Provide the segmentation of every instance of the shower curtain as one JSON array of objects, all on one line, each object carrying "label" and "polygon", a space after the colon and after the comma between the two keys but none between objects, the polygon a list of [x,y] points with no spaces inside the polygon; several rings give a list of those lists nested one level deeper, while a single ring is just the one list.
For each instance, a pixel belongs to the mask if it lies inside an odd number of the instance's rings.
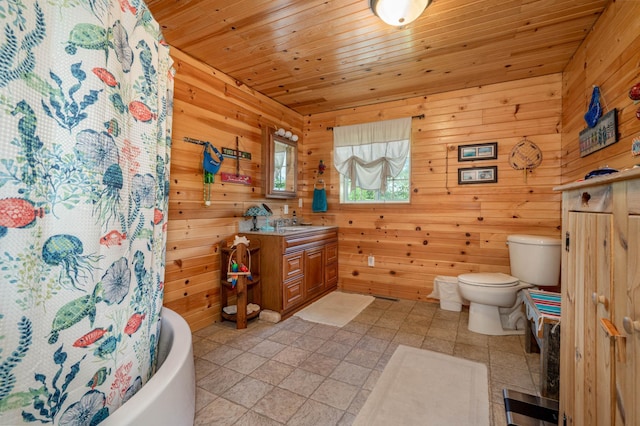
[{"label": "shower curtain", "polygon": [[142,0],[0,0],[0,424],[96,425],[105,419],[141,388],[153,375],[162,304],[168,199],[173,77],[172,61],[157,24]]}]

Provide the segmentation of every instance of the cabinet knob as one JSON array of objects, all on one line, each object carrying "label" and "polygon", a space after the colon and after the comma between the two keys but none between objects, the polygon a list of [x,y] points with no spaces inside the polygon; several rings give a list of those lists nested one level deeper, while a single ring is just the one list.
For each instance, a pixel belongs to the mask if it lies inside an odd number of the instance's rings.
[{"label": "cabinet knob", "polygon": [[625,316],[623,319],[623,327],[625,331],[629,334],[633,334],[636,331],[640,331],[640,321],[634,321],[629,317]]},{"label": "cabinet knob", "polygon": [[594,305],[602,304],[605,306],[605,310],[608,306],[608,303],[607,298],[603,295],[598,295],[597,292],[593,292],[592,297],[592,301]]}]

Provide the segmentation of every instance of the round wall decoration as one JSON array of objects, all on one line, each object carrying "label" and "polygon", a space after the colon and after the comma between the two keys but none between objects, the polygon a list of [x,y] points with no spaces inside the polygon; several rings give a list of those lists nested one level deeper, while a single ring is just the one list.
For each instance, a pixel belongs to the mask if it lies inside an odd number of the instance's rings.
[{"label": "round wall decoration", "polygon": [[514,170],[524,170],[524,180],[527,181],[528,170],[533,170],[541,164],[542,160],[542,153],[538,146],[525,137],[525,138],[520,141],[513,147],[509,156],[509,163]]}]

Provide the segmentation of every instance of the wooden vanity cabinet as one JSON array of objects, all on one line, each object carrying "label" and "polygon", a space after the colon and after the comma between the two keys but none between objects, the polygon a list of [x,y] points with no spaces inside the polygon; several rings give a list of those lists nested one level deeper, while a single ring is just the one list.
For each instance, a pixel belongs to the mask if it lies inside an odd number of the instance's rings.
[{"label": "wooden vanity cabinet", "polygon": [[272,233],[250,233],[246,234],[249,239],[258,239],[262,249],[261,270],[262,308],[280,313],[283,318],[291,315],[296,311],[327,293],[335,289],[338,281],[338,256],[337,227],[325,227],[321,229],[315,228],[308,231],[299,231],[282,234]]},{"label": "wooden vanity cabinet", "polygon": [[563,191],[562,316],[560,382],[560,424],[578,426],[601,425],[640,425],[640,246],[638,242],[640,217],[640,169],[634,169],[584,181],[568,184],[555,189]]}]

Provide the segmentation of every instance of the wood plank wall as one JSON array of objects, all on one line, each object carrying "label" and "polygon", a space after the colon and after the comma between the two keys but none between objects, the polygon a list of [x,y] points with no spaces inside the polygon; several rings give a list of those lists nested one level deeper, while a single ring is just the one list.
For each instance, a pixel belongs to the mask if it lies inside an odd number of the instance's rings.
[{"label": "wood plank wall", "polygon": [[[314,223],[340,226],[340,288],[349,291],[423,300],[431,293],[434,276],[476,271],[509,271],[506,236],[514,232],[560,236],[560,196],[551,188],[583,176],[586,171],[605,165],[621,168],[640,162],[630,156],[631,139],[640,135],[640,121],[635,118],[636,105],[626,96],[629,89],[640,77],[640,2],[625,0],[612,2],[564,73],[475,88],[304,117],[241,85],[232,79],[173,48],[176,70],[170,204],[164,303],[185,317],[194,331],[219,319],[220,241],[232,239],[247,207],[266,201],[279,216],[285,202],[263,199],[262,192],[260,130],[265,126],[285,127],[302,136],[299,151],[299,193],[304,203],[301,215]],[[413,120],[412,173],[412,204],[375,207],[339,205],[338,176],[332,166],[332,133],[327,127],[417,115],[425,113],[425,120]],[[240,162],[240,173],[252,177],[253,185],[222,184],[218,175],[212,189],[212,206],[204,207],[201,167],[202,148],[182,141],[185,136],[211,141],[216,147],[234,147],[238,135],[241,150],[251,152],[253,160]],[[581,159],[577,142],[593,84],[600,85],[608,108],[618,107],[620,142]],[[525,177],[507,164],[511,148],[525,136],[543,149],[543,164]],[[473,165],[498,165],[498,184],[457,186],[457,167]],[[457,145],[498,141],[498,160],[458,164]],[[329,212],[311,213],[311,203],[319,160],[325,160]],[[235,172],[235,160],[226,159],[221,171]],[[367,267],[367,255],[375,255],[376,267]]]},{"label": "wood plank wall", "polygon": [[[589,171],[605,166],[621,169],[627,168],[640,163],[640,158],[631,156],[631,145],[633,138],[640,138],[640,122],[635,115],[640,105],[635,105],[628,95],[629,89],[635,84],[640,82],[640,2],[632,0],[612,1],[576,53],[563,74],[563,87],[562,182],[567,183],[584,177]],[[602,94],[601,103],[605,113],[617,107],[619,142],[581,158],[579,150],[578,133],[587,127],[583,117],[588,108],[593,85],[599,85]]]},{"label": "wood plank wall", "polygon": [[[261,158],[262,154],[261,138],[263,127],[281,127],[302,135],[302,116],[272,100],[236,83],[233,79],[173,48],[171,52],[176,70],[175,83],[172,154],[164,304],[185,317],[193,331],[202,328],[220,319],[220,242],[232,240],[247,208],[255,204],[267,202],[277,215],[284,203],[265,199],[262,194]],[[202,146],[184,142],[184,137],[210,141],[216,148],[227,147],[235,149],[235,138],[239,139],[239,150],[252,153],[252,160],[240,160],[240,174],[251,176],[252,185],[222,183],[218,174],[211,189],[211,205],[207,207],[203,204]],[[227,158],[223,161],[221,172],[236,173],[236,159]]]},{"label": "wood plank wall", "polygon": [[[323,160],[327,166],[324,179],[327,184],[329,210],[325,213],[304,212],[315,224],[334,224],[339,226],[339,287],[347,291],[419,300],[425,300],[432,291],[434,278],[438,275],[454,276],[461,273],[484,271],[509,272],[508,250],[505,243],[508,234],[560,235],[560,195],[551,189],[560,183],[561,109],[561,74],[547,76],[444,93],[305,117],[303,180],[300,187],[306,206],[310,204],[319,161]],[[424,114],[425,118],[412,120],[411,183],[411,203],[370,206],[339,204],[339,177],[333,166],[332,154],[333,134],[329,127],[419,115]],[[539,146],[543,154],[543,163],[525,177],[524,172],[511,169],[508,160],[511,148],[525,137]],[[498,182],[493,184],[457,185],[457,171],[459,167],[488,166],[498,165]],[[458,145],[498,142],[498,160],[458,163]],[[368,255],[375,256],[375,267],[367,267]]]}]

